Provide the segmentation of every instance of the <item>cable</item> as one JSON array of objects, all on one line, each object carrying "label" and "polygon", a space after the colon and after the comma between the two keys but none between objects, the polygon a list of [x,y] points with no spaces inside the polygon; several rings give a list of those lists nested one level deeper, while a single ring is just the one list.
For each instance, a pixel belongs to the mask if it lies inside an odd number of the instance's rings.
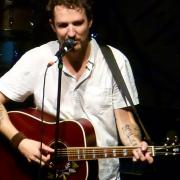
[{"label": "cable", "polygon": [[43,83],[43,93],[42,100],[41,115],[41,119],[42,125],[40,130],[41,134],[40,132],[41,135],[40,140],[40,152],[41,150],[40,158],[40,162],[38,174],[38,180],[41,180],[42,176],[42,164],[41,166],[42,162],[42,146],[43,142],[44,130],[44,125],[43,127],[44,119],[44,103],[45,93],[46,79],[48,68],[51,66],[49,62],[48,64],[45,71]]}]

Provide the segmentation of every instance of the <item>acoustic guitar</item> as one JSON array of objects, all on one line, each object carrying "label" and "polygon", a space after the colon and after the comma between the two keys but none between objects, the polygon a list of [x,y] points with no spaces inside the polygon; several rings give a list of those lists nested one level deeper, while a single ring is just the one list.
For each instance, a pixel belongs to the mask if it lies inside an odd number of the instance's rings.
[{"label": "acoustic guitar", "polygon": [[[54,117],[44,113],[42,122],[42,113],[36,109],[29,108],[19,111],[12,111],[8,112],[11,121],[18,130],[24,133],[27,137],[44,143],[52,147],[57,149],[56,156],[51,158],[50,162],[44,167],[42,167],[38,164],[28,162],[17,150],[13,149],[6,138],[1,135],[0,138],[0,153],[1,157],[0,164],[0,180],[35,180],[40,177],[44,180],[56,179],[63,180],[88,180],[86,179],[95,180],[98,176],[98,164],[97,160],[103,158],[132,158],[132,152],[135,147],[128,146],[98,147],[96,145],[96,138],[94,129],[90,121],[85,119],[73,120],[63,120],[59,122],[58,129],[58,141],[54,139],[57,128]],[[148,149],[152,154],[153,156],[160,155],[174,155],[179,154],[180,150],[178,145],[163,146],[149,146]]]}]

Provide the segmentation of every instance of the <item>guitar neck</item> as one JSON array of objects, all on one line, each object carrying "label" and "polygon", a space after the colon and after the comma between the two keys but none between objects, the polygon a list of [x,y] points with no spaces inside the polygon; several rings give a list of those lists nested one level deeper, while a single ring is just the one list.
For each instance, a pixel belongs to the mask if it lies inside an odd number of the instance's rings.
[{"label": "guitar neck", "polygon": [[[135,149],[135,147],[129,146],[119,146],[115,147],[108,147],[104,148],[98,147],[69,147],[66,149],[61,149],[58,151],[58,155],[61,156],[67,156],[69,161],[73,161],[88,160],[95,160],[105,158],[132,158],[133,156],[133,149]],[[149,146],[148,149],[149,153],[150,151],[153,156],[154,154],[154,146]]]}]

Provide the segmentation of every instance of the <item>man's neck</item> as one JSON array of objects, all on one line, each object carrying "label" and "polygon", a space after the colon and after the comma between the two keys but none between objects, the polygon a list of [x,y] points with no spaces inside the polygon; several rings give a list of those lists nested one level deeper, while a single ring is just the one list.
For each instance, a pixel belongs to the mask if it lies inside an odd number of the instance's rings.
[{"label": "man's neck", "polygon": [[87,62],[90,55],[90,51],[91,47],[90,48],[90,43],[88,43],[86,48],[82,48],[84,49],[79,51],[75,51],[69,52],[65,57],[64,55],[63,62],[64,66],[66,67],[71,74],[77,77],[77,79],[81,76],[84,71],[86,67]]}]

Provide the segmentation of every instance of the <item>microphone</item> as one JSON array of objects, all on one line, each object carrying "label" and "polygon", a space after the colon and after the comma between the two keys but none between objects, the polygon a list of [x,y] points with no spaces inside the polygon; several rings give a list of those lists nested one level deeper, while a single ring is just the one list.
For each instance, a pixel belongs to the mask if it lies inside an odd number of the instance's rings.
[{"label": "microphone", "polygon": [[62,44],[59,51],[57,52],[55,56],[59,57],[58,58],[58,59],[62,57],[68,52],[71,50],[72,50],[76,43],[75,42],[73,39],[66,39]]},{"label": "microphone", "polygon": [[53,60],[48,63],[48,67],[52,66],[54,64],[59,60],[61,60],[62,57],[71,50],[72,50],[76,43],[74,40],[69,38],[70,39],[66,39],[62,44],[60,47],[59,51],[55,54],[54,59],[55,60]]}]

